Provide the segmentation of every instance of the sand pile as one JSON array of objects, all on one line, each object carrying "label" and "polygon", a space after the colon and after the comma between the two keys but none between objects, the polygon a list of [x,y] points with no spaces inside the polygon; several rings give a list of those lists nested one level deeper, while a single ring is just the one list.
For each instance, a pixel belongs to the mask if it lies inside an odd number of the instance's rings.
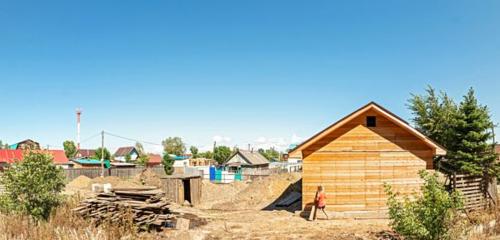
[{"label": "sand pile", "polygon": [[66,185],[67,188],[76,189],[85,189],[89,187],[92,181],[93,180],[85,176],[81,175],[82,176],[79,176]]},{"label": "sand pile", "polygon": [[141,185],[145,185],[152,186],[161,187],[162,185],[161,178],[153,171],[149,169],[145,169],[145,170],[138,174],[133,178],[133,182]]},{"label": "sand pile", "polygon": [[211,182],[207,180],[203,180],[202,185],[202,199],[199,208],[206,209],[211,209],[214,204],[221,203],[229,201],[235,201],[237,194],[250,185],[244,182],[235,182],[227,184],[221,184],[223,183],[216,184]]},{"label": "sand pile", "polygon": [[113,176],[109,177],[105,177],[103,178],[99,177],[92,179],[89,178],[85,176],[82,175],[80,176],[76,178],[66,185],[66,190],[68,190],[68,192],[74,192],[83,190],[88,191],[92,190],[91,189],[91,185],[95,183],[102,184],[108,183],[112,185],[112,187],[118,188],[137,187],[141,185],[130,181],[119,179],[121,178]]},{"label": "sand pile", "polygon": [[[241,210],[262,209],[267,207],[274,202],[282,197],[286,191],[298,191],[301,189],[293,189],[297,188],[294,184],[298,182],[301,178],[300,174],[294,173],[290,174],[282,174],[269,176],[252,182],[243,189],[234,195],[227,196],[226,201],[219,202],[212,205],[212,209],[229,210]],[[225,196],[223,192],[218,193]],[[237,182],[236,182],[236,184],[242,184]]]},{"label": "sand pile", "polygon": [[100,177],[99,177],[92,179],[91,185],[96,183],[99,184],[103,184],[108,183],[112,185],[112,187],[117,188],[140,187],[139,186],[141,185],[130,181],[124,180],[118,177],[114,176],[110,176],[102,178]]}]

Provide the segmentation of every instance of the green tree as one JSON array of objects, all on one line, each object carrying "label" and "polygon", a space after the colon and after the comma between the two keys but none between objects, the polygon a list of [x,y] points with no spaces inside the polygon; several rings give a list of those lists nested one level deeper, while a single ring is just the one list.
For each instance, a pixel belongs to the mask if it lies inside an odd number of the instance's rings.
[{"label": "green tree", "polygon": [[199,152],[198,157],[209,159],[213,159],[213,153],[211,151],[208,151],[200,153]]},{"label": "green tree", "polygon": [[104,158],[102,159],[106,160],[110,160],[111,158],[111,154],[107,148],[102,149],[101,147],[100,147],[96,149],[94,157],[95,159],[99,159],[100,161],[102,154],[103,151],[104,153]]},{"label": "green tree", "polygon": [[493,125],[489,115],[487,107],[479,104],[474,94],[474,91],[471,87],[468,92],[464,97],[459,107],[459,113],[457,116],[453,130],[453,138],[457,139],[452,146],[449,147],[449,152],[448,157],[455,168],[461,171],[477,175],[493,176],[497,175],[498,166],[496,162],[497,156],[494,151],[492,144],[488,142],[493,139],[490,131]]},{"label": "green tree", "polygon": [[434,140],[441,145],[448,149],[450,145],[453,145],[456,140],[453,136],[453,128],[458,111],[457,107],[451,98],[448,97],[446,93],[442,92],[438,95],[435,90],[430,85],[426,90],[426,95],[412,95],[408,105],[413,114],[413,121],[416,128],[425,135]]},{"label": "green tree", "polygon": [[217,146],[214,150],[213,158],[218,164],[222,164],[226,161],[227,161],[230,156],[232,152],[232,151],[229,147],[225,146]]},{"label": "green tree", "polygon": [[3,176],[0,180],[0,183],[4,185],[6,190],[0,197],[0,208],[4,211],[30,215],[34,220],[48,220],[52,209],[58,206],[61,202],[61,197],[60,192],[63,190],[65,177],[63,171],[52,163],[53,160],[51,155],[43,153],[27,152],[24,158],[24,160],[13,164],[13,166],[5,171]]},{"label": "green tree", "polygon": [[131,162],[131,157],[130,153],[126,155],[125,156],[125,162],[127,162],[127,163]]},{"label": "green tree", "polygon": [[472,88],[469,91],[458,106],[443,92],[438,96],[432,87],[428,87],[426,95],[413,95],[409,102],[409,107],[414,116],[413,120],[417,129],[446,148],[447,152],[446,158],[450,164],[451,170],[479,175],[483,175],[489,178],[499,173],[498,164],[495,163],[496,154],[494,153],[493,146],[488,142],[493,138],[490,130],[492,126],[492,122],[489,115],[487,107],[479,104]]},{"label": "green tree", "polygon": [[2,139],[1,141],[0,139],[0,149],[9,149],[9,144],[7,143],[3,143]]},{"label": "green tree", "polygon": [[164,152],[166,153],[163,156],[162,163],[164,170],[167,175],[171,175],[174,171],[173,165],[175,160],[170,156],[168,152]]},{"label": "green tree", "polygon": [[199,152],[198,148],[194,146],[191,146],[190,149],[191,155],[192,153],[192,158],[198,158],[199,156],[198,152],[199,154]]},{"label": "green tree", "polygon": [[138,157],[137,161],[136,161],[138,165],[145,166],[147,166],[148,162],[149,162],[150,158],[147,154],[143,154]]},{"label": "green tree", "polygon": [[137,150],[139,157],[140,155],[144,155],[147,153],[145,153],[143,145],[140,142],[136,142],[135,147],[135,149]]},{"label": "green tree", "polygon": [[161,142],[164,148],[164,151],[174,155],[181,156],[186,152],[186,148],[185,145],[180,137],[170,137]]},{"label": "green tree", "polygon": [[70,159],[74,158],[77,153],[77,148],[74,142],[69,140],[63,142],[63,146],[65,153],[66,157]]},{"label": "green tree", "polygon": [[401,201],[397,193],[394,193],[390,185],[386,185],[385,190],[388,196],[388,201],[390,224],[392,228],[406,239],[411,240],[434,240],[451,239],[450,232],[453,219],[457,214],[457,210],[462,207],[462,201],[459,194],[456,192],[449,194],[438,181],[437,174],[430,174],[425,171],[421,171],[420,176],[425,181],[421,189],[421,194],[415,194],[412,201],[409,197],[404,197]]},{"label": "green tree", "polygon": [[273,148],[267,149],[265,150],[261,148],[257,151],[267,159],[271,161],[272,160],[278,160],[279,158],[280,153]]}]

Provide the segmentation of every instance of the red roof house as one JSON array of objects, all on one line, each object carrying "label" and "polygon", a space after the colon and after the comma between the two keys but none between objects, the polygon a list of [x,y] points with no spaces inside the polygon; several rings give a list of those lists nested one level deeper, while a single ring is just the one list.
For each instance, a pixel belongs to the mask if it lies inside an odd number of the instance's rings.
[{"label": "red roof house", "polygon": [[[13,150],[4,149],[0,150],[0,165],[5,165],[14,163],[23,159],[23,150]],[[36,152],[41,152],[48,153],[53,156],[53,160],[54,164],[59,165],[64,165],[71,164],[65,154],[64,150],[40,150]]]},{"label": "red roof house", "polygon": [[148,154],[149,158],[149,161],[147,165],[150,166],[156,166],[161,164],[162,159],[161,155],[157,154]]}]

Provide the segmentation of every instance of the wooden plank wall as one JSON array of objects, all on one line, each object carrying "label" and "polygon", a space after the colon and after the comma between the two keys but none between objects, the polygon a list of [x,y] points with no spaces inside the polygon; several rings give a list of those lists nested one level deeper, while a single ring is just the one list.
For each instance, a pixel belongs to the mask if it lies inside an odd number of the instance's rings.
[{"label": "wooden plank wall", "polygon": [[[318,186],[323,185],[327,194],[327,209],[334,211],[368,211],[386,209],[386,196],[384,192],[383,184],[387,183],[393,186],[394,190],[406,194],[418,191],[422,182],[418,175],[418,171],[432,167],[433,150],[422,141],[410,133],[373,111],[369,111],[348,123],[301,152],[304,156],[303,169],[303,208],[307,209],[314,201],[314,197]],[[377,116],[377,126],[373,128],[365,127],[366,116]]]},{"label": "wooden plank wall", "polygon": [[[67,181],[71,181],[81,175],[86,176],[90,178],[101,177],[101,168],[71,168],[69,169],[62,169],[65,173]],[[126,179],[131,178],[140,173],[147,168],[141,167],[135,167],[131,168],[112,168],[104,170],[104,176],[115,176]],[[160,176],[164,176],[165,172],[161,166],[157,167],[147,167],[151,170],[156,173]]]},{"label": "wooden plank wall", "polygon": [[184,201],[184,191],[183,184],[181,179],[167,178],[162,178],[162,189],[165,193],[166,197],[170,200],[175,202],[181,205]]},{"label": "wooden plank wall", "polygon": [[195,205],[199,205],[201,203],[202,185],[202,179],[200,178],[193,178],[191,179],[190,180],[191,201],[191,204],[197,206]]}]

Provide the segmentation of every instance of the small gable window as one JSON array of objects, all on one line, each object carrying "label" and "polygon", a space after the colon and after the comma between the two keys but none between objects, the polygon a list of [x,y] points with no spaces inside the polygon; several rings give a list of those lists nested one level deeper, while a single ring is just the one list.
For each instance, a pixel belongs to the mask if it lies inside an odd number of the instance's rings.
[{"label": "small gable window", "polygon": [[376,117],[374,116],[367,116],[366,119],[366,123],[367,127],[376,127]]}]

